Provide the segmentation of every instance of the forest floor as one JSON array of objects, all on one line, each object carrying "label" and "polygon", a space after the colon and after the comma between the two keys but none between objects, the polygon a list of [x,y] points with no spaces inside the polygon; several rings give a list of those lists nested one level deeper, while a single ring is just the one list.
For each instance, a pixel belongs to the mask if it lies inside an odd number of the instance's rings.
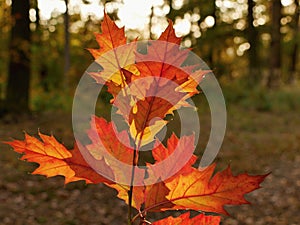
[{"label": "forest floor", "polygon": [[[223,145],[216,160],[218,170],[225,169],[229,163],[234,174],[247,171],[251,174],[264,174],[272,172],[262,184],[262,188],[246,196],[252,204],[241,206],[227,207],[231,217],[223,217],[222,224],[230,225],[272,225],[299,225],[300,217],[299,211],[300,207],[300,122],[299,113],[291,111],[283,113],[263,112],[252,110],[248,110],[233,104],[228,106],[228,119],[227,130]],[[85,185],[82,181],[65,185],[62,177],[47,178],[36,175],[29,175],[36,165],[17,160],[20,156],[13,152],[10,147],[0,143],[0,225],[117,225],[126,224],[126,217],[127,209],[124,202],[116,198],[116,192],[102,185]],[[62,142],[72,148],[73,138],[71,126],[71,113],[55,111],[42,113],[34,116],[17,118],[6,116],[0,120],[0,141],[7,141],[14,139],[23,139],[25,131],[32,135],[36,135],[39,128],[42,133],[53,134]],[[210,118],[208,114],[200,116],[202,136],[208,138]]]}]

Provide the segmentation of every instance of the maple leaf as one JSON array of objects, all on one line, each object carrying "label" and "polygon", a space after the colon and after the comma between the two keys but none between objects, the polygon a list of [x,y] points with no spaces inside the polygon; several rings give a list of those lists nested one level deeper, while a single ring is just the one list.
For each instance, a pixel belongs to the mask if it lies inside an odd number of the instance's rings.
[{"label": "maple leaf", "polygon": [[[180,174],[184,174],[189,172],[194,168],[190,167],[196,162],[196,156],[191,154],[190,158],[188,153],[189,149],[193,150],[194,142],[194,136],[183,137],[179,140],[174,133],[168,140],[167,147],[157,141],[157,147],[152,150],[153,156],[157,163],[164,161],[166,159],[171,159],[165,164],[161,164],[159,168],[151,167],[153,165],[148,165],[148,170],[147,170],[153,184],[149,185],[141,186],[137,186],[133,187],[133,206],[139,210],[142,203],[144,203],[146,208],[152,208],[148,211],[160,211],[161,206],[160,203],[165,201],[164,207],[168,206],[170,208],[174,205],[165,197],[169,194],[169,190],[161,180],[162,179],[169,176],[169,174],[176,176]],[[125,185],[119,185],[113,184],[109,187],[112,187],[118,191],[118,197],[122,199],[126,202],[128,202],[128,192],[130,187]],[[105,124],[97,123],[105,132]],[[176,150],[177,154],[170,157],[174,152]],[[182,162],[186,162],[185,164],[181,163],[178,164],[179,160]],[[149,177],[145,181],[145,183],[149,182]],[[159,204],[157,209],[153,206]]]},{"label": "maple leaf", "polygon": [[[126,184],[128,180],[131,176],[131,170],[133,163],[133,159],[134,149],[130,145],[129,135],[126,130],[119,132],[115,130],[112,122],[108,122],[104,119],[96,116],[93,116],[91,120],[91,128],[87,132],[88,136],[92,142],[92,143],[85,146],[88,152],[88,156],[90,154],[94,157],[90,159],[89,164],[93,165],[93,168],[100,173],[105,169],[101,165],[97,165],[99,160],[104,160],[109,166],[112,170],[114,175],[111,179],[117,180],[121,184]],[[143,180],[145,175],[145,171],[136,167],[136,173],[135,175],[136,179]],[[127,166],[127,169],[124,167]]]},{"label": "maple leaf", "polygon": [[167,122],[163,120],[167,114],[173,114],[173,111],[183,106],[191,106],[185,100],[198,92],[197,87],[203,76],[209,72],[200,70],[192,72],[196,65],[183,67],[182,65],[188,56],[189,50],[180,48],[179,44],[181,39],[176,37],[172,23],[169,21],[169,25],[157,41],[152,41],[148,48],[147,54],[136,53],[136,66],[140,72],[140,76],[131,77],[133,81],[138,82],[141,80],[147,80],[134,87],[130,87],[130,92],[133,96],[115,102],[115,106],[119,108],[120,114],[124,116],[130,127],[130,131],[131,135],[136,141],[137,146],[142,146],[154,140],[154,136],[164,127]]},{"label": "maple leaf", "polygon": [[[194,144],[194,137],[193,135],[181,138],[180,141],[174,133],[167,141],[167,148],[161,143],[157,140],[156,146],[152,151],[153,156],[157,164],[162,163],[158,168],[154,167],[148,164],[148,168],[147,171],[149,175],[145,182],[145,187],[142,188],[136,185],[133,190],[133,205],[136,209],[140,210],[141,203],[144,203],[144,208],[152,208],[148,211],[160,211],[161,207],[162,207],[160,203],[164,201],[164,207],[168,206],[169,208],[173,208],[173,203],[169,201],[166,197],[170,191],[162,180],[171,176],[175,177],[181,174],[185,174],[189,172],[194,169],[190,166],[196,162],[196,156],[192,154],[191,150],[193,150]],[[128,202],[128,194],[129,186],[119,186],[114,184],[109,186],[115,188],[119,192],[118,197],[122,199],[126,202]],[[149,182],[154,182],[150,185],[146,185]],[[168,159],[165,164],[162,162],[167,159]],[[157,203],[158,207],[154,208]],[[176,154],[172,153],[176,150]],[[189,155],[189,150],[191,154]],[[173,154],[173,158],[171,155]]]},{"label": "maple leaf", "polygon": [[97,49],[88,49],[95,59],[95,63],[96,62],[101,65],[104,71],[98,72],[93,72],[89,74],[99,83],[107,83],[107,85],[112,86],[111,88],[120,86],[124,87],[130,78],[125,73],[124,75],[124,70],[128,71],[132,75],[139,75],[139,72],[134,64],[135,62],[135,57],[134,52],[136,45],[134,42],[126,44],[127,41],[125,35],[124,28],[119,28],[109,17],[105,12],[104,14],[104,18],[101,24],[102,34],[95,34],[96,40],[101,48]]},{"label": "maple leaf", "polygon": [[203,214],[200,214],[192,218],[190,218],[190,214],[189,212],[182,214],[175,218],[171,216],[155,222],[151,224],[154,225],[219,225],[220,223],[220,217],[218,216],[207,216]]},{"label": "maple leaf", "polygon": [[157,212],[161,211],[161,203],[164,202],[164,207],[169,208],[173,208],[175,205],[166,198],[166,197],[170,191],[167,187],[166,187],[164,182],[158,181],[159,182],[151,185],[148,185],[146,186],[144,195],[145,199],[144,200],[146,209],[149,208],[148,212],[149,211],[153,212]]},{"label": "maple leaf", "polygon": [[25,160],[31,162],[39,163],[39,167],[31,174],[37,174],[44,175],[50,177],[61,175],[65,177],[65,183],[73,182],[80,180],[84,180],[88,183],[95,183],[106,182],[111,183],[111,181],[103,177],[94,171],[85,161],[79,152],[78,148],[75,146],[74,150],[69,151],[52,136],[49,136],[39,133],[39,135],[42,141],[38,140],[38,139],[27,134],[25,134],[25,140],[23,141],[16,140],[11,142],[4,142],[13,147],[16,152],[23,154],[20,160]]},{"label": "maple leaf", "polygon": [[96,159],[100,159],[104,157],[104,152],[108,153],[117,160],[130,165],[132,164],[133,156],[133,151],[134,151],[132,147],[130,147],[130,142],[129,137],[126,131],[117,132],[114,128],[112,122],[108,122],[104,119],[96,116],[92,116],[90,124],[90,128],[87,132],[88,136],[92,142],[91,144],[85,146],[89,151]]},{"label": "maple leaf", "polygon": [[[174,133],[173,133],[167,142],[167,148],[162,144],[156,144],[156,147],[152,151],[152,155],[156,162],[154,165],[149,165],[149,167],[154,173],[158,175],[164,173],[164,178],[168,178],[170,174],[174,174],[174,176],[181,174],[185,174],[191,172],[194,168],[191,166],[197,161],[197,156],[193,154],[194,148],[195,148],[194,143],[194,135],[184,136],[178,139]],[[167,162],[157,169],[155,165],[164,161]]]},{"label": "maple leaf", "polygon": [[[183,67],[181,66],[188,56],[189,50],[180,49],[181,38],[176,37],[171,21],[169,21],[169,25],[156,42],[155,40],[148,48],[147,54],[140,54],[135,52],[136,45],[135,42],[126,45],[126,39],[124,33],[124,28],[118,28],[114,22],[105,14],[102,24],[102,34],[97,34],[96,38],[100,46],[99,50],[92,49],[91,52],[95,58],[95,61],[103,67],[103,71],[90,74],[100,83],[104,83],[108,86],[108,90],[114,97],[113,102],[117,95],[121,93],[121,100],[114,103],[119,113],[125,118],[130,128],[130,134],[135,141],[138,148],[153,141],[156,134],[164,127],[167,122],[163,120],[166,115],[183,106],[190,106],[183,100],[199,92],[196,88],[199,82],[208,71],[197,70],[191,77],[190,74],[196,65]],[[129,82],[150,76],[160,78],[153,82],[149,81],[138,85],[134,82],[128,87]],[[176,83],[180,86],[169,85],[171,81]]]},{"label": "maple leaf", "polygon": [[[159,88],[159,90],[155,89],[156,84],[153,83],[149,90],[158,90],[155,92],[157,93],[149,94],[149,91],[147,95],[152,97],[147,97],[142,100],[138,100],[136,104],[134,104],[129,115],[129,120],[130,130],[131,136],[135,139],[137,144],[141,139],[141,146],[145,145],[153,141],[156,134],[166,125],[167,121],[163,120],[167,114],[171,114],[173,110],[179,108],[177,103],[180,102],[185,95],[185,93],[176,92],[171,89],[172,85],[168,85],[166,84],[165,88]],[[157,96],[165,96],[163,98]],[[187,106],[188,104],[184,105]]]},{"label": "maple leaf", "polygon": [[[184,83],[190,78],[194,78],[198,82],[195,88],[197,87],[203,75],[211,71],[203,70],[199,69],[195,71],[195,69],[200,66],[197,64],[186,66],[183,65],[187,59],[190,51],[189,49],[182,49],[180,46],[181,38],[176,37],[172,22],[169,20],[169,24],[166,29],[156,41],[150,41],[147,50],[147,54],[143,54],[139,53],[136,54],[136,64],[141,74],[139,77],[132,77],[132,79],[139,79],[142,77],[147,77],[149,76],[165,78],[166,79],[161,79],[158,85],[162,86],[169,80],[175,82],[180,85]],[[196,89],[192,90],[196,93],[198,93]]]},{"label": "maple leaf", "polygon": [[110,18],[105,12],[104,14],[104,18],[102,22],[101,21],[101,26],[102,34],[98,34],[98,33],[95,34],[96,40],[100,47],[100,49],[88,49],[96,60],[100,56],[104,54],[104,53],[109,51],[119,46],[125,45],[127,41],[125,36],[124,27],[122,28],[117,27],[117,26]]},{"label": "maple leaf", "polygon": [[[267,175],[263,175],[251,176],[247,174],[241,174],[237,176],[233,176],[229,167],[225,170],[216,174],[212,177],[213,172],[216,165],[212,165],[202,170],[193,169],[190,173],[176,176],[165,182],[165,186],[170,190],[167,196],[164,197],[169,201],[163,201],[145,209],[145,211],[149,211],[153,207],[157,208],[161,204],[161,211],[179,209],[190,209],[223,214],[228,215],[222,206],[226,205],[233,205],[248,204],[249,202],[245,200],[244,195],[260,187],[259,185]],[[170,201],[174,206],[171,208],[168,207]],[[167,207],[164,205],[167,204]]]},{"label": "maple leaf", "polygon": [[[71,150],[72,156],[71,158],[66,159],[66,161],[70,167],[75,173],[75,176],[79,178],[83,178],[88,184],[92,184],[104,183],[108,185],[113,183],[112,179],[107,179],[114,177],[114,172],[110,166],[106,163],[104,159],[96,161],[99,168],[100,166],[102,171],[106,171],[103,173],[107,176],[105,177],[102,176],[98,173],[86,162],[78,148],[79,143],[78,143],[74,146],[74,150]],[[88,155],[89,159],[94,157],[92,155]],[[79,147],[84,148],[84,145]]]}]

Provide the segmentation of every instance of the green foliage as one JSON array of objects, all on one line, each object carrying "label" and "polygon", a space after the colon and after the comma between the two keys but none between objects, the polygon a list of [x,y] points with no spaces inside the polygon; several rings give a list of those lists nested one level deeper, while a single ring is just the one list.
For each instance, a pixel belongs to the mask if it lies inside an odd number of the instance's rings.
[{"label": "green foliage", "polygon": [[270,99],[272,103],[272,110],[276,112],[298,111],[300,110],[300,100],[299,102],[300,96],[300,90],[299,86],[294,86],[296,87],[284,87],[281,89],[277,91],[270,91],[269,96]]},{"label": "green foliage", "polygon": [[31,107],[33,111],[46,111],[57,110],[57,109],[65,111],[70,111],[72,108],[72,96],[67,94],[62,91],[54,91],[56,92],[43,93],[45,92],[36,93],[32,96],[31,103]]},{"label": "green foliage", "polygon": [[258,85],[254,87],[250,88],[247,84],[243,79],[239,79],[234,81],[229,84],[224,84],[223,89],[226,100],[228,104],[236,104],[246,109],[260,111],[266,111],[278,113],[284,113],[284,112],[300,110],[300,90],[299,86],[289,87],[291,86],[282,87],[277,90],[269,90],[264,87]]}]

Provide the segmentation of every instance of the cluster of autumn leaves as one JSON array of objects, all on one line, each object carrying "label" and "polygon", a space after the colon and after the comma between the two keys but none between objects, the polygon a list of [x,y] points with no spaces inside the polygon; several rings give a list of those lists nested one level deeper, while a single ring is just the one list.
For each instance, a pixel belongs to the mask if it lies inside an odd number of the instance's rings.
[{"label": "cluster of autumn leaves", "polygon": [[[164,116],[183,106],[189,107],[186,99],[198,93],[197,86],[200,81],[209,71],[197,69],[197,65],[181,66],[189,55],[189,50],[179,48],[181,39],[176,37],[171,22],[157,41],[153,41],[147,47],[147,53],[138,53],[136,42],[127,43],[123,28],[118,28],[112,20],[105,14],[102,24],[102,34],[96,34],[96,39],[101,48],[89,50],[103,70],[89,73],[98,83],[105,84],[113,97],[112,102],[128,126],[128,129],[117,131],[114,123],[95,116],[91,117],[91,128],[86,132],[92,143],[85,145],[77,142],[73,150],[68,150],[52,136],[48,136],[40,133],[40,140],[27,134],[24,141],[16,140],[8,143],[17,152],[23,154],[21,159],[40,164],[33,174],[40,174],[49,177],[60,175],[65,176],[65,183],[81,180],[91,183],[104,183],[118,191],[118,197],[124,200],[131,206],[137,209],[139,213],[130,220],[129,225],[139,220],[139,224],[147,224],[146,217],[147,212],[159,212],[169,210],[192,210],[204,212],[215,213],[215,216],[202,213],[190,219],[189,211],[175,218],[169,217],[152,223],[153,225],[180,224],[186,225],[199,224],[220,224],[220,218],[217,214],[227,214],[223,207],[227,205],[236,205],[249,203],[243,198],[245,194],[257,189],[266,175],[251,176],[247,174],[233,175],[229,167],[225,170],[214,175],[215,164],[199,170],[193,166],[197,158],[193,153],[183,166],[175,167],[176,163],[184,157],[189,150],[194,150],[194,135],[178,138],[173,134],[168,140],[166,145],[155,139],[155,135],[167,124]],[[147,169],[142,169],[138,167],[139,151],[143,146],[152,145],[152,154],[154,162],[145,164]],[[126,165],[133,169],[128,172],[119,165]],[[159,164],[170,158],[165,164]],[[104,172],[105,176],[101,175],[100,171]]]}]

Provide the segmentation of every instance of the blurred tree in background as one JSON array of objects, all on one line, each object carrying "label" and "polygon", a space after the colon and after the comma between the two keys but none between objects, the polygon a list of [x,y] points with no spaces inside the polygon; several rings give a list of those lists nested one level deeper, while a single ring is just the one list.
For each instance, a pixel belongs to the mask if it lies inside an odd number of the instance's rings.
[{"label": "blurred tree in background", "polygon": [[269,88],[274,87],[278,87],[279,85],[281,74],[281,24],[282,13],[281,15],[282,7],[281,2],[277,0],[273,0],[271,6],[271,42],[269,54],[270,62],[270,67],[268,77],[267,85]]},{"label": "blurred tree in background", "polygon": [[213,1],[201,0],[116,0],[107,1],[95,0],[30,0],[26,1],[8,0],[0,0],[1,9],[0,14],[1,43],[0,48],[0,103],[1,110],[22,112],[27,111],[28,107],[32,110],[44,110],[50,107],[59,107],[70,108],[71,101],[65,99],[71,99],[77,83],[84,71],[92,61],[92,57],[83,49],[97,47],[94,38],[94,32],[100,32],[99,23],[103,16],[103,9],[121,26],[125,25],[125,30],[129,39],[140,39],[157,38],[168,23],[167,18],[171,19],[174,23],[176,34],[183,37],[183,46],[192,48],[213,70],[215,74],[223,84],[229,84],[236,81],[241,81],[248,88],[278,88],[282,86],[295,85],[299,79],[299,53],[300,31],[299,0],[217,0]]},{"label": "blurred tree in background", "polygon": [[31,39],[30,30],[29,23],[30,25],[29,14],[30,5],[29,0],[23,1],[13,0],[11,6],[11,28],[9,46],[9,66],[6,93],[5,110],[10,112],[29,111],[29,94],[30,72],[30,43]]}]

